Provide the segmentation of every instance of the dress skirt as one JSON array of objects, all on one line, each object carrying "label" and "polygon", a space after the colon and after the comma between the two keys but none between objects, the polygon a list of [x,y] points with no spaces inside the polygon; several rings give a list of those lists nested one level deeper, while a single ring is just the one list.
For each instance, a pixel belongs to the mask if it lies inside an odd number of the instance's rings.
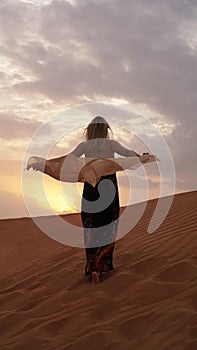
[{"label": "dress skirt", "polygon": [[117,232],[120,207],[119,202],[119,195],[116,174],[102,176],[95,187],[86,182],[84,184],[81,207],[81,216],[84,229],[84,242],[86,257],[85,275],[90,276],[93,271],[100,273],[114,270],[113,261],[113,254]]}]

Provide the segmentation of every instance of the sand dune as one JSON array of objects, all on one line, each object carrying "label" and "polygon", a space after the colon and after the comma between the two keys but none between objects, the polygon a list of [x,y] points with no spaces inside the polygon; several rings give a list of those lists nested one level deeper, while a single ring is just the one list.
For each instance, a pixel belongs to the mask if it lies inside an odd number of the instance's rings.
[{"label": "sand dune", "polygon": [[[189,192],[176,195],[169,213],[164,222],[154,234],[147,234],[147,226],[156,204],[157,200],[149,201],[146,209],[138,224],[123,238],[116,243],[114,258],[114,263],[116,270],[103,276],[102,282],[98,285],[91,285],[83,274],[85,260],[84,249],[66,247],[52,240],[46,236],[38,229],[30,218],[0,220],[1,259],[0,270],[1,277],[0,290],[0,325],[1,333],[0,350],[81,350],[85,349],[124,350],[197,350],[197,288],[196,284],[197,270],[197,251],[196,247],[197,219],[196,211],[197,205],[197,192]],[[63,218],[80,226],[80,215],[70,215]]]}]

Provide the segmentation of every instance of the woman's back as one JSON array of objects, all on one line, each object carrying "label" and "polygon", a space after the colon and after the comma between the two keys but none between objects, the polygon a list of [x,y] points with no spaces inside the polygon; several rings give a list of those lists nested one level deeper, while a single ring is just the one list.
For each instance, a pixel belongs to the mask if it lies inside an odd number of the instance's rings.
[{"label": "woman's back", "polygon": [[137,153],[124,147],[118,142],[112,139],[105,138],[101,138],[99,139],[94,139],[86,141],[83,142],[78,145],[71,153],[78,157],[79,157],[84,154],[86,156],[84,157],[97,158],[114,158],[114,154],[116,153],[118,154],[126,157],[131,156],[135,156],[136,154]]},{"label": "woman's back", "polygon": [[112,143],[110,139],[104,139],[100,138],[102,139],[95,139],[84,142],[84,151],[85,157],[98,158],[114,158],[114,153]]}]

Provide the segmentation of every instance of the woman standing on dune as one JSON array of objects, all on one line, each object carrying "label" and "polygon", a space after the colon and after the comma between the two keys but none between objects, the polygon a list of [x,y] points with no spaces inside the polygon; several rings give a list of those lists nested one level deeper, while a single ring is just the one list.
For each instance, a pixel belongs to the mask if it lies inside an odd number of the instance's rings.
[{"label": "woman standing on dune", "polygon": [[[119,142],[109,138],[110,126],[104,118],[99,116],[93,119],[89,124],[85,130],[85,141],[81,142],[71,153],[57,158],[50,159],[34,156],[30,157],[27,164],[27,170],[31,169],[42,172],[59,181],[74,182],[84,182],[81,206],[81,215],[84,231],[84,241],[86,257],[85,275],[89,277],[92,283],[99,283],[102,272],[107,272],[114,269],[113,264],[113,254],[117,233],[120,207],[116,172],[126,169],[135,169],[145,163],[153,162],[158,160],[156,156],[146,153],[141,156],[135,152],[124,147]],[[127,159],[120,157],[113,161],[115,153],[129,158]],[[76,159],[84,154],[86,158]]]},{"label": "woman standing on dune", "polygon": [[[85,181],[84,185],[81,206],[81,217],[84,229],[84,238],[86,257],[85,275],[90,277],[91,283],[99,283],[102,272],[106,272],[114,269],[113,264],[113,254],[117,232],[120,207],[119,202],[119,197],[116,173],[112,173],[114,174],[102,176],[95,187]],[[109,132],[111,129],[106,120],[102,117],[98,116],[92,120],[85,130],[85,141],[79,144],[71,153],[78,157],[84,154],[87,157],[98,159],[99,158],[114,158],[115,153],[126,157],[135,156],[140,156],[139,154],[122,146],[119,142],[109,138]]]}]

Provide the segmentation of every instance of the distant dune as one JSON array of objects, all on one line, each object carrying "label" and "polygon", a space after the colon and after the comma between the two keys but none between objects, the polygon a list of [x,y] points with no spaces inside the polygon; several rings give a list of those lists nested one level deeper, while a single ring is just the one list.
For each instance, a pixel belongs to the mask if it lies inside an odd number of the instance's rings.
[{"label": "distant dune", "polygon": [[[149,201],[146,209],[138,224],[123,238],[116,242],[114,258],[114,263],[116,270],[103,276],[102,282],[98,285],[91,285],[83,274],[85,261],[84,249],[67,247],[50,239],[40,231],[30,218],[0,220],[1,261],[0,266],[0,327],[1,333],[0,350],[86,350],[197,350],[197,344],[197,226],[197,191],[174,195],[172,206],[165,220],[156,232],[152,234],[147,234],[147,226],[156,204],[157,200]],[[63,217],[68,221],[80,226],[80,214],[74,214]]]}]

